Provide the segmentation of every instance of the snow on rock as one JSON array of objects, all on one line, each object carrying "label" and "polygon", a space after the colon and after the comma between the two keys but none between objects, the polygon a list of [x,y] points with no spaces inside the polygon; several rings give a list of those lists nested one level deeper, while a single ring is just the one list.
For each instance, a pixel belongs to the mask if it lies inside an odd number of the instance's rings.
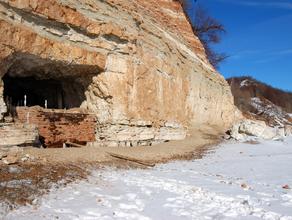
[{"label": "snow on rock", "polygon": [[63,188],[53,190],[50,194],[44,197],[38,206],[29,206],[20,208],[8,214],[4,219],[82,219],[137,219],[146,220],[155,219],[159,220],[192,219],[255,219],[288,220],[292,219],[292,193],[291,189],[292,183],[292,138],[281,141],[265,141],[258,145],[231,143],[220,146],[201,160],[181,161],[160,165],[152,169],[142,170],[138,169],[124,170],[109,169],[93,171],[88,181],[82,181]]},{"label": "snow on rock", "polygon": [[267,100],[262,101],[261,99],[257,97],[253,97],[252,99],[251,97],[251,107],[252,105],[255,109],[256,110],[256,114],[266,118],[270,125],[273,126],[283,127],[287,124],[291,124],[288,120],[288,118],[291,116],[281,109],[282,108],[274,104]]},{"label": "snow on rock", "polygon": [[[286,112],[290,110],[289,100],[291,100],[291,93],[279,90],[258,81],[250,77],[239,77],[237,78],[230,78],[228,81],[231,87],[234,98],[235,104],[242,113],[246,120],[241,121],[233,126],[231,134],[236,140],[247,140],[256,137],[266,139],[273,139],[282,138],[286,136],[292,135],[292,120],[291,115]],[[231,138],[227,134],[226,138]]]},{"label": "snow on rock", "polygon": [[241,81],[240,86],[240,88],[245,87],[247,87],[255,84],[256,83],[248,79],[244,79],[246,80]]},{"label": "snow on rock", "polygon": [[254,109],[254,113],[252,115],[251,119],[246,119],[242,120],[235,124],[233,126],[230,131],[230,137],[240,141],[244,141],[248,140],[252,138],[257,138],[269,140],[274,139],[280,139],[292,135],[292,124],[289,120],[289,115],[284,111],[279,106],[275,105],[267,100],[264,101],[257,97],[252,97],[250,103]]}]

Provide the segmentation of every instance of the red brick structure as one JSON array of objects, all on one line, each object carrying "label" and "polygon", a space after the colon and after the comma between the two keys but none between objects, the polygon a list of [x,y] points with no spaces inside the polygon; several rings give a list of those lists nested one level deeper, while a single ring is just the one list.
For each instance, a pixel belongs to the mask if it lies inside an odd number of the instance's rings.
[{"label": "red brick structure", "polygon": [[17,115],[19,121],[23,123],[35,124],[38,128],[41,142],[47,147],[62,147],[64,142],[68,141],[80,144],[85,144],[88,142],[95,142],[96,120],[94,115],[81,112],[77,110],[46,109],[40,107],[34,106],[36,107],[17,107],[16,111]]}]

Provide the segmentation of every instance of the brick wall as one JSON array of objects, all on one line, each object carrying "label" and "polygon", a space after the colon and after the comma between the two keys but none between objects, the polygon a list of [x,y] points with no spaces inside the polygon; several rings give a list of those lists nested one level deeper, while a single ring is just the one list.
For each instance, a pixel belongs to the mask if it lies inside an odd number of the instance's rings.
[{"label": "brick wall", "polygon": [[23,123],[35,124],[38,128],[41,141],[43,142],[46,147],[62,147],[63,143],[67,141],[82,144],[86,144],[86,142],[91,142],[95,141],[96,119],[94,115],[70,110],[60,110],[44,109],[40,107],[17,107],[16,112],[17,112],[18,120]]}]

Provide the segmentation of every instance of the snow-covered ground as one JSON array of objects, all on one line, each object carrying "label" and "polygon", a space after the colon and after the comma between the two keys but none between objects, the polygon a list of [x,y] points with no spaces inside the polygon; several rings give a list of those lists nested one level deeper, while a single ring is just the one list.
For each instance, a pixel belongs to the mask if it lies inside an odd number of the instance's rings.
[{"label": "snow-covered ground", "polygon": [[258,144],[248,144],[230,143],[222,144],[201,160],[187,161],[180,161],[162,165],[146,170],[117,170],[111,169],[94,171],[88,180],[72,184],[64,188],[52,190],[50,194],[44,197],[38,206],[23,207],[10,213],[5,219],[87,219],[99,219],[103,220],[112,219],[135,219],[142,220],[152,219],[161,220],[186,219],[292,219],[292,189],[284,189],[292,186],[292,137],[283,141],[271,141]]}]

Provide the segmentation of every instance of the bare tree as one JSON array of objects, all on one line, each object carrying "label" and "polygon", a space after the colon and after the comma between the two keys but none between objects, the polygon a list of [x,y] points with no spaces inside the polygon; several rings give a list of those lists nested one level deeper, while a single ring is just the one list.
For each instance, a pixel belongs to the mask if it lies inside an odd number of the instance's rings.
[{"label": "bare tree", "polygon": [[191,20],[193,30],[197,36],[198,36],[202,43],[206,51],[206,54],[211,64],[216,68],[218,68],[218,65],[227,58],[227,55],[223,53],[219,53],[214,50],[211,45],[219,43],[221,40],[221,35],[225,33],[226,33],[226,31],[223,25],[215,19],[208,14],[208,13],[202,6],[198,5],[195,10],[193,18]]}]

